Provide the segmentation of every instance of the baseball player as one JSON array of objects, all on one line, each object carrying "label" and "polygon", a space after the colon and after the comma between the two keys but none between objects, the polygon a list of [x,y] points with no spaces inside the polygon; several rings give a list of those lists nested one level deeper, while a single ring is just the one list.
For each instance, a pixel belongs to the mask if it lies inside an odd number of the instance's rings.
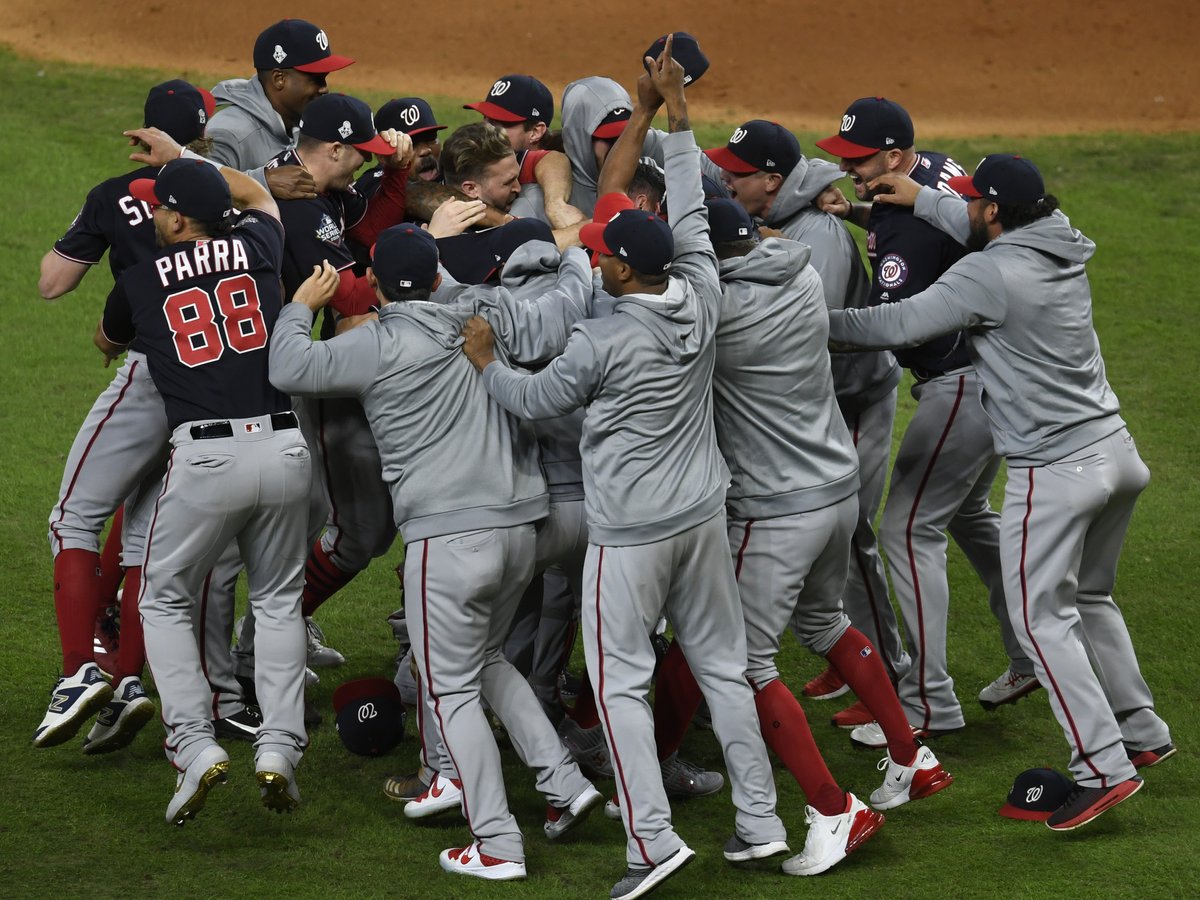
[{"label": "baseball player", "polygon": [[[823,160],[805,158],[794,136],[778,124],[754,119],[735,129],[726,146],[704,151],[718,169],[729,194],[756,220],[813,249],[811,264],[820,277],[827,306],[832,309],[866,306],[871,283],[853,238],[835,216],[821,210],[816,204],[842,175],[835,166]],[[895,683],[911,664],[899,635],[873,525],[886,479],[900,371],[890,353],[883,353],[838,354],[831,364],[842,418],[852,436],[859,465],[858,519],[852,540],[851,564],[843,601],[844,612],[882,657],[890,679]],[[832,665],[804,688],[805,695],[825,700],[842,695],[848,687]],[[856,707],[834,714],[833,725],[853,727],[867,721]]]},{"label": "baseball player", "polygon": [[578,322],[563,354],[534,376],[517,375],[496,362],[489,329],[480,319],[470,322],[464,349],[481,372],[488,391],[513,413],[532,420],[586,406],[581,448],[589,529],[583,622],[585,652],[613,764],[627,838],[627,871],[610,892],[614,899],[642,896],[688,863],[695,854],[672,829],[668,802],[657,769],[646,689],[656,660],[649,635],[665,610],[709,702],[730,775],[737,814],[735,839],[753,847],[752,856],[770,856],[786,848],[785,830],[775,811],[775,787],[745,678],[745,642],[731,561],[724,548],[724,479],[712,424],[711,377],[719,286],[704,212],[697,151],[687,118],[682,69],[670,57],[670,42],[653,68],[654,87],[665,98],[672,131],[664,145],[673,230],[654,215],[630,209],[584,230],[584,244],[598,251],[605,290],[616,299],[613,315]]},{"label": "baseball player", "polygon": [[[255,772],[264,805],[280,811],[293,809],[299,800],[294,773],[307,741],[303,723],[304,628],[299,613],[310,457],[288,399],[267,382],[267,342],[282,301],[279,278],[284,234],[270,193],[247,175],[198,159],[181,158],[167,163],[155,178],[132,182],[131,195],[151,206],[159,252],[123,273],[108,300],[95,344],[111,359],[137,336],[145,347],[150,372],[163,398],[173,450],[148,535],[140,609],[144,622],[147,654],[162,701],[168,757],[180,774],[165,819],[180,826],[204,805],[209,788],[226,778],[230,758],[216,741],[210,718],[210,690],[203,671],[191,615],[193,603],[218,556],[233,539],[241,547],[249,582],[249,602],[258,612],[259,632],[256,690],[264,716],[256,743]],[[230,221],[234,204],[245,213],[233,228]],[[139,129],[132,136],[145,139],[150,133]]]},{"label": "baseball player", "polygon": [[1078,828],[1136,792],[1143,784],[1135,769],[1156,764],[1175,752],[1166,723],[1156,714],[1120,610],[1111,597],[1119,555],[1136,499],[1150,480],[1109,385],[1091,317],[1091,293],[1085,269],[1096,245],[1069,224],[1032,162],[1006,154],[994,154],[981,161],[973,176],[952,178],[949,187],[969,198],[966,202],[893,174],[868,183],[873,187],[885,184],[895,193],[877,197],[877,203],[914,204],[918,216],[947,229],[971,251],[928,288],[901,303],[831,314],[831,339],[861,346],[903,346],[962,331],[967,335],[979,376],[982,400],[998,451],[1007,459],[1009,472],[1001,523],[1001,555],[1009,614],[1070,746],[1076,787],[1046,823],[1054,831]]},{"label": "baseball player", "polygon": [[[32,738],[35,747],[51,746],[69,741],[93,713],[100,713],[84,744],[85,753],[105,753],[126,746],[155,712],[140,680],[145,658],[137,607],[146,524],[166,457],[168,431],[161,398],[147,372],[143,347],[135,342],[111,384],[98,398],[79,429],[68,456],[57,503],[50,517],[50,543],[54,558],[55,605],[63,654],[63,676],[54,689],[49,710]],[[39,290],[48,299],[73,291],[107,250],[113,278],[156,252],[150,208],[130,193],[131,182],[154,175],[158,169],[144,167],[104,181],[90,191],[77,218],[42,260]],[[103,524],[125,501],[130,511],[120,527],[124,531],[122,561],[126,569],[120,649],[112,664],[115,689],[106,685],[93,659],[93,629],[108,594],[97,578],[99,539]],[[211,94],[184,81],[172,80],[152,87],[146,98],[143,124],[164,130],[182,144],[200,143],[213,106]]]},{"label": "baseball player", "polygon": [[[945,644],[949,597],[946,569],[946,530],[950,532],[987,588],[991,608],[999,623],[1012,670],[1024,674],[1023,683],[997,701],[1009,703],[1036,687],[1030,662],[1023,655],[1006,617],[999,554],[999,515],[990,507],[988,494],[1000,464],[978,395],[978,382],[963,335],[943,335],[919,347],[897,351],[897,360],[914,374],[918,405],[898,449],[879,535],[889,560],[893,586],[904,623],[913,664],[896,685],[909,722],[921,733],[957,731],[966,724],[947,669]],[[865,181],[885,171],[903,171],[922,183],[949,191],[948,180],[961,175],[963,169],[945,155],[925,150],[915,152],[912,120],[902,106],[884,98],[872,97],[856,100],[847,110],[837,135],[817,142],[817,147],[841,158],[840,169],[850,174],[859,200],[873,196]],[[869,304],[898,302],[928,286],[963,253],[954,239],[898,206],[881,205],[869,209],[867,245],[874,270]],[[858,743],[878,748],[885,742],[878,724],[861,724],[850,736]]]},{"label": "baseball player", "polygon": [[[535,544],[534,523],[547,515],[548,499],[531,443],[521,437],[518,423],[491,401],[458,347],[462,321],[479,307],[473,302],[456,308],[427,302],[438,277],[436,241],[424,230],[405,224],[384,231],[376,244],[369,278],[384,305],[378,318],[325,342],[311,342],[311,309],[323,305],[336,287],[336,274],[327,263],[314,280],[323,286],[319,301],[293,303],[285,312],[272,345],[272,382],[291,393],[360,396],[378,444],[400,531],[405,540],[406,618],[416,658],[445,749],[460,778],[457,785],[432,779],[428,800],[438,800],[443,791],[461,792],[461,805],[474,839],[470,846],[443,851],[439,864],[448,872],[499,881],[526,877],[522,836],[507,806],[498,752],[480,702],[481,695],[499,716],[551,804],[545,831],[556,838],[604,800],[570,759],[525,680],[499,653],[516,603],[533,571]],[[554,294],[524,306],[502,292],[490,314],[508,337],[515,356],[530,361],[549,356],[563,347],[571,319],[582,316],[591,285],[586,262],[578,257],[575,297]],[[426,795],[407,804],[420,813]]]}]

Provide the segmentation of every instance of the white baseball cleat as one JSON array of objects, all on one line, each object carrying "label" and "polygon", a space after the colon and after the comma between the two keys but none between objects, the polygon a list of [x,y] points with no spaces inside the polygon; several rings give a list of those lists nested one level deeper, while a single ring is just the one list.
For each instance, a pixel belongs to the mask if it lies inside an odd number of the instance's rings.
[{"label": "white baseball cleat", "polygon": [[300,793],[296,784],[294,768],[282,754],[274,751],[263,751],[256,761],[256,780],[259,785],[262,802],[265,807],[280,813],[293,811],[300,803]]},{"label": "white baseball cleat", "polygon": [[423,818],[455,809],[461,809],[462,799],[461,782],[451,779],[443,778],[440,774],[435,773],[428,789],[415,799],[407,802],[404,807],[404,814],[409,818]]},{"label": "white baseball cleat", "polygon": [[1002,705],[1013,703],[1042,687],[1036,675],[1017,673],[1010,668],[983,689],[978,696],[979,703],[987,711],[992,711]]},{"label": "white baseball cleat", "polygon": [[880,813],[872,811],[853,794],[846,793],[847,805],[843,813],[831,816],[824,816],[810,806],[805,807],[805,820],[809,827],[803,852],[787,860],[782,865],[783,872],[790,875],[807,876],[819,874],[826,871],[838,863],[878,831],[884,821],[884,816]]},{"label": "white baseball cleat", "polygon": [[880,771],[886,770],[883,784],[870,795],[871,807],[879,810],[885,810],[898,807],[912,800],[922,799],[940,791],[954,782],[953,776],[944,770],[929,747],[920,746],[911,765],[902,765],[894,762],[889,754],[877,765]]},{"label": "white baseball cleat", "polygon": [[439,856],[439,862],[443,870],[450,873],[473,876],[489,880],[511,880],[524,879],[527,874],[525,863],[500,859],[483,854],[480,849],[478,840],[467,847],[448,849],[441,852]]},{"label": "white baseball cleat", "polygon": [[312,617],[305,616],[304,620],[306,628],[307,642],[307,666],[313,669],[320,668],[338,667],[345,663],[345,658],[343,654],[326,644],[326,638],[322,630]]},{"label": "white baseball cleat", "polygon": [[547,818],[544,824],[544,830],[547,837],[552,840],[558,839],[581,823],[593,810],[604,802],[604,796],[591,784],[565,808],[547,805]]},{"label": "white baseball cleat", "polygon": [[214,743],[204,748],[186,770],[178,773],[174,795],[166,811],[166,822],[180,826],[190,819],[204,806],[209,790],[216,784],[224,783],[227,779],[230,764],[228,755],[220,746]]}]

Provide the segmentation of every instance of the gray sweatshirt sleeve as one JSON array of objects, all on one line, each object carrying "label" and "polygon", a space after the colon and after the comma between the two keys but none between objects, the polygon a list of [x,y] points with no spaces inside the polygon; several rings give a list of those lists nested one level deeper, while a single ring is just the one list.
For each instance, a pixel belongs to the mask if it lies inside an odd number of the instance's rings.
[{"label": "gray sweatshirt sleeve", "polygon": [[897,303],[886,303],[865,309],[833,310],[829,312],[831,342],[862,348],[879,349],[914,346],[938,336],[966,329],[995,327],[1003,321],[1006,306],[1002,277],[996,266],[978,253],[963,258],[928,289]]},{"label": "gray sweatshirt sleeve", "polygon": [[562,355],[557,357],[545,368],[533,375],[518,373],[497,362],[489,364],[483,371],[484,385],[493,398],[508,411],[522,419],[544,419],[563,415],[586,404],[599,386],[602,375],[602,368],[592,342],[581,332],[575,332]]},{"label": "gray sweatshirt sleeve", "polygon": [[918,194],[914,207],[914,214],[948,234],[960,243],[965,245],[969,232],[969,223],[967,211],[967,202],[959,196],[928,186],[922,186]]},{"label": "gray sweatshirt sleeve", "polygon": [[592,272],[585,252],[576,247],[563,253],[559,266],[556,287],[542,296],[521,298],[502,288],[485,291],[477,301],[479,313],[488,319],[496,335],[515,362],[530,364],[553,358],[563,352],[574,324],[587,315],[592,295]]},{"label": "gray sweatshirt sleeve", "polygon": [[697,290],[704,284],[719,287],[717,263],[711,244],[700,171],[700,153],[691,130],[667,134],[664,138],[666,191],[669,198],[668,218],[674,238],[675,252],[672,274],[684,276]]},{"label": "gray sweatshirt sleeve", "polygon": [[332,396],[359,396],[372,384],[378,372],[380,354],[378,322],[360,326],[326,341],[312,341],[311,334],[313,318],[311,311],[301,303],[289,303],[284,305],[276,322],[269,346],[269,379],[278,390],[291,395]]}]

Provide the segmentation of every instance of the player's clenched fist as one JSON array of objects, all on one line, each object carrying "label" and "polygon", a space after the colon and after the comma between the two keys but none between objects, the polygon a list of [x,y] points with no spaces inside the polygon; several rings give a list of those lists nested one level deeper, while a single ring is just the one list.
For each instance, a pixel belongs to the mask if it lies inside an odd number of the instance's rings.
[{"label": "player's clenched fist", "polygon": [[489,323],[483,317],[475,316],[466,322],[461,332],[464,338],[463,351],[473,365],[481,372],[489,364],[495,360],[493,333]]},{"label": "player's clenched fist", "polygon": [[305,304],[311,311],[316,312],[326,306],[335,294],[340,283],[340,277],[338,271],[326,260],[319,266],[313,266],[313,273],[299,286],[291,302]]}]

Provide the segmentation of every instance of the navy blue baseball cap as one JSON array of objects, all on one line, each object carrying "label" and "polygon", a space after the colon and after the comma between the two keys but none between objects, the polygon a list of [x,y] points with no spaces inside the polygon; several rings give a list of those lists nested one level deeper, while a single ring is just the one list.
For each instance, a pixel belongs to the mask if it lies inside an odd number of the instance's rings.
[{"label": "navy blue baseball cap", "polygon": [[705,205],[707,210],[710,230],[710,239],[713,244],[733,242],[751,239],[755,236],[754,226],[747,212],[741,204],[729,199],[719,198],[706,200]]},{"label": "navy blue baseball cap", "polygon": [[626,209],[619,212],[606,224],[595,222],[580,229],[580,240],[583,245],[600,254],[616,257],[640,274],[659,274],[670,269],[674,255],[674,241],[669,225],[658,216],[650,212],[636,209]]},{"label": "navy blue baseball cap", "polygon": [[203,136],[208,121],[215,111],[215,101],[211,92],[182,80],[174,79],[154,86],[149,90],[144,107],[144,126],[158,128],[169,135],[179,144],[186,145]]},{"label": "navy blue baseball cap", "polygon": [[481,231],[470,231],[448,237],[438,238],[436,242],[442,267],[460,284],[484,284],[494,280],[494,276],[499,269],[489,236],[497,228]]},{"label": "navy blue baseball cap", "polygon": [[388,156],[395,152],[394,147],[376,133],[370,108],[363,100],[340,93],[331,93],[316,97],[305,108],[299,126],[300,133],[324,142],[349,144],[364,152]]},{"label": "navy blue baseball cap", "polygon": [[802,155],[797,138],[779,124],[764,120],[752,120],[734,130],[726,147],[704,150],[705,154],[718,166],[732,173],[746,175],[757,171],[776,172],[786,175],[796,166]]},{"label": "navy blue baseball cap", "polygon": [[368,678],[343,683],[333,693],[333,704],[336,715],[336,729],[343,743],[351,752],[365,756],[380,756],[394,748],[404,737],[406,711],[396,686],[391,680],[380,678]]},{"label": "navy blue baseball cap", "polygon": [[444,130],[448,127],[437,122],[430,104],[421,97],[407,97],[388,101],[375,113],[374,122],[377,130],[382,131],[391,128],[405,133],[414,138],[427,132]]},{"label": "navy blue baseball cap", "polygon": [[256,39],[253,55],[254,66],[257,70],[292,69],[315,74],[328,73],[353,65],[354,59],[330,53],[329,39],[323,30],[311,23],[300,19],[284,19],[266,28]]},{"label": "navy blue baseball cap", "polygon": [[474,109],[487,118],[509,124],[525,121],[550,123],[554,115],[553,95],[543,83],[529,75],[513,74],[504,76],[496,81],[483,101],[464,105],[463,109]]},{"label": "navy blue baseball cap", "polygon": [[1050,768],[1033,768],[1023,772],[1016,777],[1006,801],[999,810],[999,814],[1008,818],[1031,821],[1044,821],[1065,802],[1073,786],[1072,782],[1061,773]]},{"label": "navy blue baseball cap", "polygon": [[501,269],[515,250],[527,243],[537,241],[555,243],[555,239],[550,225],[536,218],[518,218],[488,231],[489,241],[496,269]]},{"label": "navy blue baseball cap", "polygon": [[1045,187],[1041,173],[1032,162],[1018,155],[1004,154],[992,154],[981,160],[973,176],[956,176],[948,180],[949,187],[963,196],[970,198],[983,198],[1002,205],[1025,206],[1031,205],[1045,197]]},{"label": "navy blue baseball cap", "polygon": [[153,206],[163,206],[205,223],[220,222],[232,214],[231,194],[227,183],[217,167],[203,160],[181,158],[171,161],[161,168],[156,177],[136,179],[130,183],[129,189],[132,196]]},{"label": "navy blue baseball cap", "polygon": [[866,97],[853,102],[843,116],[838,134],[816,142],[816,146],[836,157],[851,159],[866,157],[883,150],[908,148],[914,145],[914,130],[911,118],[905,109],[895,102],[882,97]]},{"label": "navy blue baseball cap", "polygon": [[[684,86],[688,85],[699,79],[709,69],[709,61],[700,48],[696,38],[685,31],[674,32],[672,56],[684,69]],[[645,56],[656,60],[664,49],[667,35],[662,35],[645,52],[641,61],[649,72],[649,68],[645,61]]]},{"label": "navy blue baseball cap", "polygon": [[387,228],[380,233],[371,251],[371,266],[379,282],[393,290],[431,288],[436,280],[439,256],[437,243],[430,233],[411,223],[404,223]]}]

